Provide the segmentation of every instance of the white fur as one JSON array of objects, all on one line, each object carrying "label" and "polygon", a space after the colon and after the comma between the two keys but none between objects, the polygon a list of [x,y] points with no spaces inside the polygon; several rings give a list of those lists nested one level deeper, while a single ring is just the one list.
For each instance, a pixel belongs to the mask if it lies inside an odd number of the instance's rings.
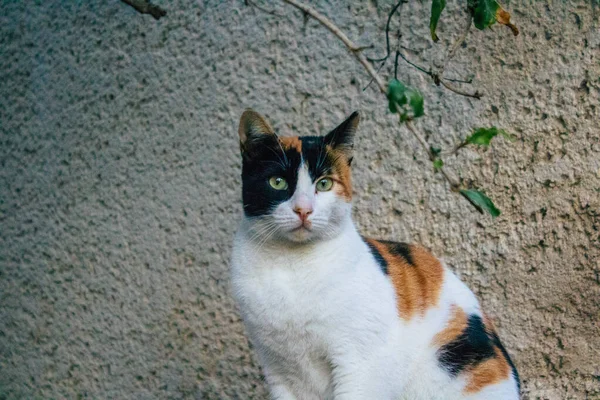
[{"label": "white fur", "polygon": [[[464,396],[465,378],[452,378],[440,368],[431,342],[436,333],[442,330],[449,318],[451,305],[456,304],[469,313],[481,314],[479,304],[472,292],[449,271],[445,269],[445,281],[438,306],[429,310],[423,317],[417,317],[407,322],[399,318],[394,289],[388,277],[380,269],[351,221],[350,206],[332,192],[315,192],[314,185],[302,166],[295,196],[278,206],[272,216],[258,219],[245,218],[235,238],[232,265],[233,293],[238,303],[251,341],[255,347],[273,398],[278,400],[307,399],[364,400],[433,399],[506,400],[519,399],[513,377],[471,396]],[[293,209],[297,194],[309,197],[312,207],[312,231],[290,232],[301,224]]]},{"label": "white fur", "polygon": [[[350,204],[340,200],[333,190],[326,192],[316,192],[314,183],[310,177],[306,166],[302,163],[298,172],[298,181],[295,192],[289,200],[278,205],[272,214],[258,219],[254,219],[248,228],[257,236],[263,236],[261,229],[271,228],[269,239],[286,239],[290,241],[302,243],[308,241],[322,240],[338,235],[345,224],[351,209]],[[313,208],[309,219],[310,225],[310,230],[304,229],[298,229],[302,224],[293,209],[298,205]]]}]

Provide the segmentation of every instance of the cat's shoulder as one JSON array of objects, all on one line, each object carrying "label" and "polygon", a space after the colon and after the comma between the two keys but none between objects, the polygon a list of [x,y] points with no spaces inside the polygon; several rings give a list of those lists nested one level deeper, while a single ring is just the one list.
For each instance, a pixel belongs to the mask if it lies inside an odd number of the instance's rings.
[{"label": "cat's shoulder", "polygon": [[410,319],[415,316],[425,314],[429,308],[434,307],[438,304],[445,281],[446,270],[440,260],[424,247],[416,244],[375,239],[363,237],[372,255],[381,268],[382,272],[388,275],[396,291],[400,316],[404,319]]},{"label": "cat's shoulder", "polygon": [[418,244],[377,239],[362,237],[380,266],[385,273],[390,273],[390,265],[394,271],[401,267],[405,268],[410,267],[417,269],[424,269],[438,271],[442,269],[441,261],[428,250],[424,247]]}]

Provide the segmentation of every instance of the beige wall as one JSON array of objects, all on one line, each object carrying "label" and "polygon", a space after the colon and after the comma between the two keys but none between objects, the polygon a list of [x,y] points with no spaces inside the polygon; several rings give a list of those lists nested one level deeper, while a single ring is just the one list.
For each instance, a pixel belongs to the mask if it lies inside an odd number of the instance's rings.
[{"label": "beige wall", "polygon": [[[361,67],[327,31],[276,1],[272,7],[283,17],[269,16],[239,2],[161,1],[168,14],[159,21],[137,13],[118,0],[81,2],[0,2],[0,398],[259,399],[266,393],[228,289],[228,262],[232,236],[241,213],[236,125],[242,110],[249,105],[268,115],[280,132],[307,134],[326,131],[354,109],[363,111],[354,171],[356,219],[363,233],[383,238],[421,242],[440,256],[477,292],[494,319],[522,375],[526,399],[600,399],[600,220],[600,9],[584,2],[511,2],[508,7],[522,33],[516,40],[505,27],[473,32],[446,71],[449,77],[474,77],[473,87],[486,95],[478,102],[435,87],[427,77],[401,63],[400,77],[424,91],[427,115],[416,123],[432,143],[449,149],[475,127],[497,125],[519,137],[513,144],[498,138],[489,151],[468,148],[446,162],[449,168],[486,191],[504,213],[496,221],[476,213],[463,199],[450,192],[407,131],[399,127],[374,88],[362,90],[368,79]],[[357,42],[383,48],[383,29],[392,1],[315,1],[317,8],[337,22]],[[462,20],[454,1],[443,14],[440,45],[433,46],[428,36],[428,3],[410,2],[402,18],[403,44],[419,52],[414,58],[423,66],[440,59]],[[381,73],[390,77],[391,63]]]}]

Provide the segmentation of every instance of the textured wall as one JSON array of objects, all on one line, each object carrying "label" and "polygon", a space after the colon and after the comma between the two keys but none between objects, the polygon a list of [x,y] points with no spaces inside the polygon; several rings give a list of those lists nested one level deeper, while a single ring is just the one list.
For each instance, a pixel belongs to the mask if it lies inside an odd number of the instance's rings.
[{"label": "textured wall", "polygon": [[[417,123],[432,143],[449,149],[475,126],[498,125],[519,137],[513,144],[499,138],[490,150],[468,149],[446,162],[450,168],[487,191],[504,213],[496,221],[476,213],[435,174],[415,140],[387,113],[385,101],[373,88],[362,91],[368,80],[362,68],[328,32],[277,1],[272,7],[283,17],[270,16],[236,1],[162,1],[169,14],[158,22],[116,0],[73,2],[0,2],[0,398],[260,399],[267,395],[229,292],[227,266],[233,233],[241,214],[237,122],[242,110],[249,105],[268,115],[280,132],[308,134],[329,129],[355,108],[363,111],[355,164],[355,215],[362,232],[379,237],[422,242],[440,256],[477,292],[495,319],[523,377],[525,399],[600,399],[600,40],[599,7],[585,2],[511,2],[508,7],[522,32],[516,40],[504,26],[472,33],[447,70],[447,76],[474,77],[474,86],[486,95],[480,102],[436,88],[426,77],[402,63],[399,75],[425,92],[427,116]],[[412,56],[426,66],[441,59],[450,40],[457,36],[462,19],[454,1],[445,12],[439,31],[442,41],[434,48],[428,36],[428,3],[412,2],[393,28],[402,28],[404,44],[418,52]],[[370,0],[352,4],[341,0],[314,2],[358,42],[383,48],[383,30],[392,2]],[[391,64],[381,74],[390,75]]]}]

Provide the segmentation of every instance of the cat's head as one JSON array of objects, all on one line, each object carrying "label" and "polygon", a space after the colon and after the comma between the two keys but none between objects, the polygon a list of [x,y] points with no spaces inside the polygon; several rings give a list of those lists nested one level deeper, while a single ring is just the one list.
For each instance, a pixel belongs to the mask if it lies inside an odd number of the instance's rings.
[{"label": "cat's head", "polygon": [[353,137],[359,123],[359,114],[355,112],[326,136],[283,137],[276,134],[264,117],[250,109],[241,116],[239,134],[242,158],[243,202],[244,212],[257,240],[287,240],[300,243],[331,238],[337,235],[350,218],[352,192],[350,167],[352,160]]}]

